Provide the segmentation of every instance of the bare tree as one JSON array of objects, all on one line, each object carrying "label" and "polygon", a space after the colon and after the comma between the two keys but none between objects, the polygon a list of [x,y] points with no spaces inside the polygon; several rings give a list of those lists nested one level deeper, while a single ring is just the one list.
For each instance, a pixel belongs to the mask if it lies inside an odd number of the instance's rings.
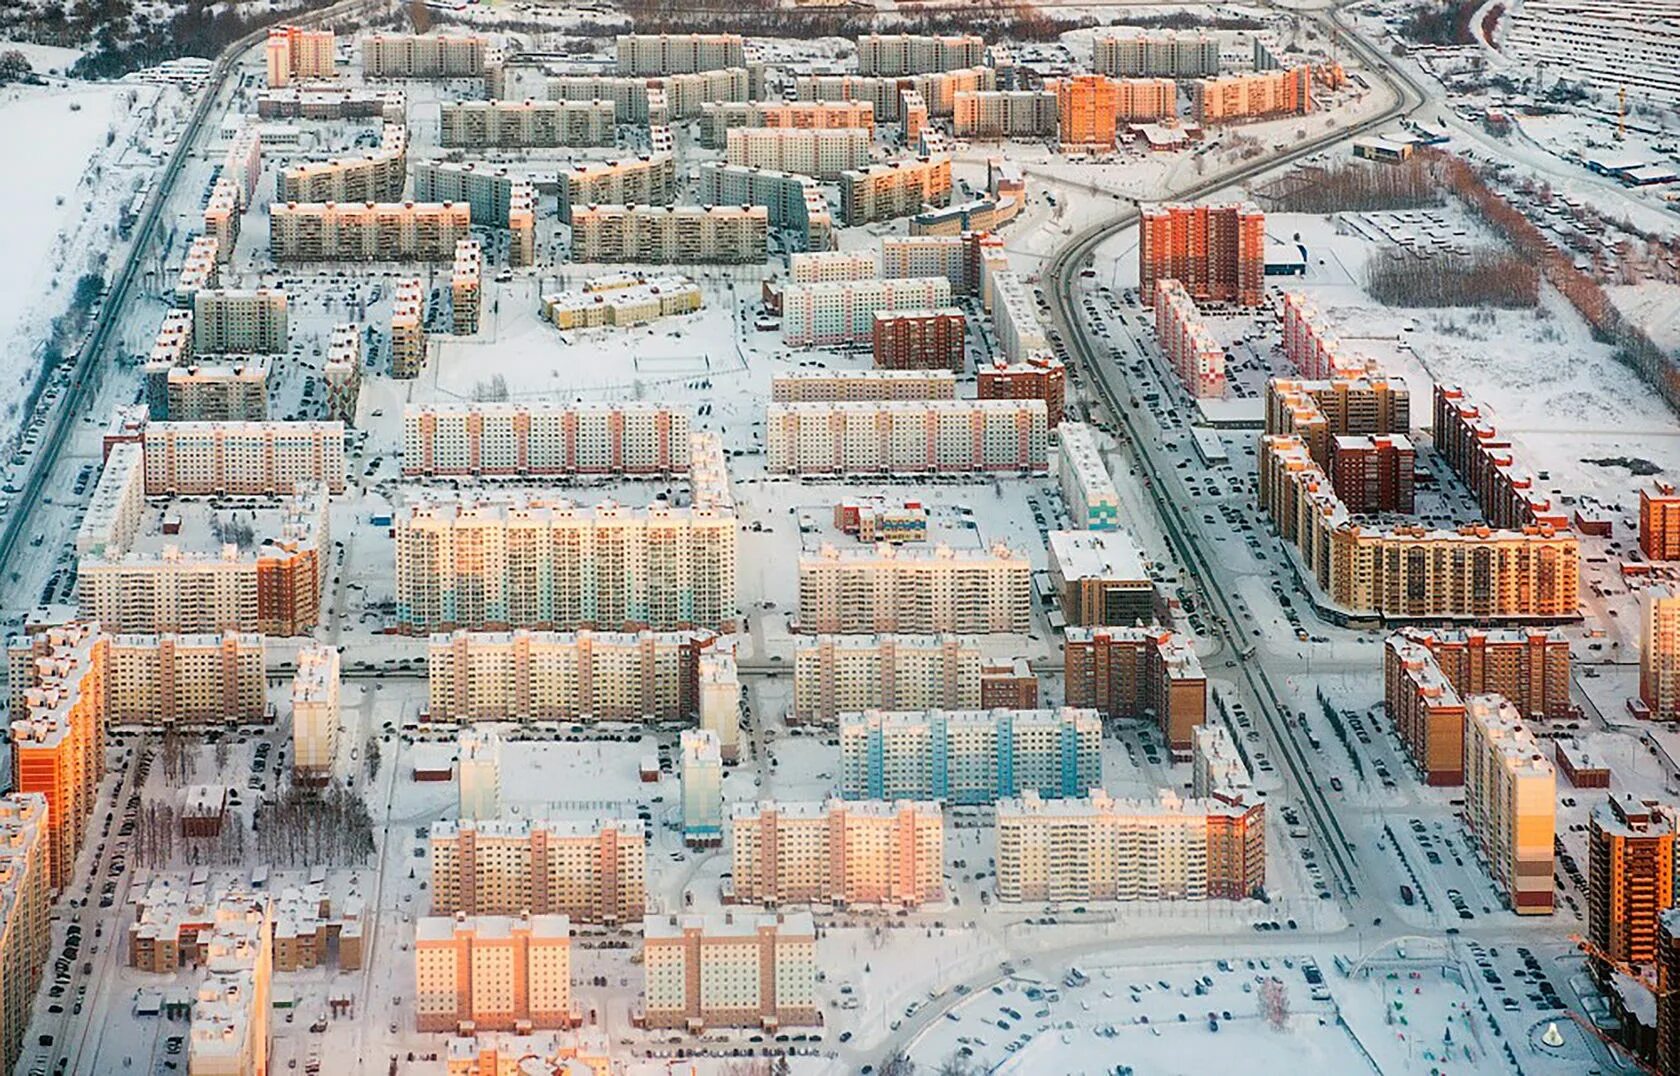
[{"label": "bare tree", "polygon": [[1287,1029],[1290,1015],[1289,987],[1280,979],[1274,976],[1266,979],[1261,985],[1257,998],[1260,1014],[1274,1030],[1282,1031]]},{"label": "bare tree", "polygon": [[914,1076],[916,1066],[902,1050],[897,1050],[885,1058],[877,1068],[878,1076]]}]

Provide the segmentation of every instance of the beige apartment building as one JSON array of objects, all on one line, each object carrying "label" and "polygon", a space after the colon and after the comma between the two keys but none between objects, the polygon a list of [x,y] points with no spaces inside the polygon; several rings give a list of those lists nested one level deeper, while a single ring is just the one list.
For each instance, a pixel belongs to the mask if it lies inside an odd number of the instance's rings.
[{"label": "beige apartment building", "polygon": [[192,351],[196,355],[278,353],[286,351],[288,338],[288,306],[286,293],[278,288],[200,290],[194,294],[192,324]]},{"label": "beige apartment building", "polygon": [[342,493],[345,487],[344,426],[339,421],[248,422],[147,422],[144,432],[145,496],[290,495],[303,483],[321,483],[332,493]]},{"label": "beige apartment building", "polygon": [[657,76],[701,72],[721,68],[740,67],[747,61],[742,35],[727,33],[701,33],[673,34],[620,34],[616,40],[616,69],[620,75]]},{"label": "beige apartment building", "polygon": [[323,368],[326,413],[329,420],[351,425],[355,422],[361,377],[363,354],[360,328],[353,324],[339,324],[332,328]]},{"label": "beige apartment building", "polygon": [[239,194],[234,181],[224,175],[213,186],[203,212],[203,231],[205,235],[215,240],[218,262],[231,262],[240,231],[241,207]]},{"label": "beige apartment building", "polygon": [[[705,304],[699,284],[679,273],[648,277],[626,273],[592,278],[586,281],[583,288],[541,295],[542,316],[564,331],[609,327],[626,328],[648,324],[661,319],[695,312]],[[626,278],[636,283],[624,284]]]},{"label": "beige apartment building", "polygon": [[470,207],[464,203],[369,202],[357,203],[277,203],[270,205],[270,253],[279,262],[322,261],[452,261],[458,240],[470,237]]},{"label": "beige apartment building", "polygon": [[441,107],[440,147],[454,149],[590,147],[614,145],[615,111],[611,101],[496,100],[444,102]]},{"label": "beige apartment building", "polygon": [[996,826],[996,893],[1000,902],[1248,899],[1265,887],[1264,804],[1228,801],[1218,796],[1187,800],[1174,791],[1162,790],[1157,800],[1117,800],[1099,789],[1082,798],[1047,800],[1032,792],[998,803]]},{"label": "beige apartment building", "polygon": [[981,66],[986,60],[986,46],[983,38],[977,35],[867,34],[856,38],[858,73],[868,76],[906,76]]},{"label": "beige apartment building", "polygon": [[646,838],[641,824],[632,819],[554,820],[505,817],[491,820],[440,821],[432,824],[430,838],[432,913],[440,915],[516,914],[527,909],[537,914],[563,914],[578,922],[618,925],[641,919],[646,910]]},{"label": "beige apartment building", "polygon": [[152,392],[151,381],[161,382],[160,396],[164,402],[161,413],[154,412],[154,417],[191,422],[265,422],[268,417],[268,383],[273,361],[267,354],[223,363],[201,363],[161,368],[148,364],[142,371],[148,382],[148,396]]},{"label": "beige apartment building", "polygon": [[1054,136],[1058,129],[1058,100],[1054,90],[1009,90],[1005,91],[964,91],[955,94],[953,104],[953,133],[960,138],[997,139],[1034,139]]},{"label": "beige apartment building", "polygon": [[265,48],[267,85],[271,88],[287,87],[295,80],[331,79],[335,77],[336,43],[333,31],[309,29],[290,25],[269,28]]},{"label": "beige apartment building", "polygon": [[37,793],[21,793],[0,797],[0,968],[5,976],[0,993],[0,1065],[9,1071],[15,1067],[25,1045],[36,990],[52,944],[49,917],[52,906],[48,843],[46,839],[48,806],[45,797]]},{"label": "beige apartment building", "polygon": [[934,473],[968,474],[1042,472],[1048,470],[1048,425],[1044,400],[891,399],[887,400],[770,403],[766,412],[766,467],[770,473],[848,475]]},{"label": "beige apartment building", "polygon": [[212,236],[204,235],[193,238],[184,259],[173,295],[173,304],[177,309],[191,310],[194,305],[194,298],[199,291],[216,288],[219,275],[217,240]]},{"label": "beige apartment building", "polygon": [[763,264],[768,249],[769,217],[765,206],[634,206],[604,205],[572,206],[572,261],[579,262],[658,264]]},{"label": "beige apartment building", "polygon": [[1672,585],[1664,583],[1647,587],[1641,600],[1640,657],[1640,698],[1654,720],[1668,721],[1680,720],[1680,596]]},{"label": "beige apartment building", "polygon": [[407,179],[408,131],[403,123],[384,123],[378,150],[363,155],[297,163],[285,169],[280,175],[279,200],[287,202],[392,202],[402,200]]},{"label": "beige apartment building", "polygon": [[528,178],[510,173],[508,169],[477,162],[426,161],[415,163],[412,169],[414,182],[413,195],[416,202],[467,202],[472,225],[509,230],[510,235],[509,266],[516,268],[531,265],[534,259],[537,192]]},{"label": "beige apartment building", "polygon": [[392,378],[404,379],[417,377],[427,358],[427,336],[425,328],[425,286],[420,278],[406,278],[398,281],[394,289],[390,331]]},{"label": "beige apartment building", "polygon": [[571,1027],[577,1023],[571,1000],[571,924],[564,915],[521,913],[517,915],[441,916],[420,917],[415,923],[416,1025],[420,1032],[505,1031]]},{"label": "beige apartment building", "polygon": [[772,374],[770,400],[774,403],[865,402],[956,400],[956,373],[946,370],[822,370],[799,370]]},{"label": "beige apartment building", "polygon": [[912,907],[944,900],[943,810],[936,801],[867,801],[832,799],[825,802],[779,802],[772,800],[735,804],[727,823],[732,869],[729,899],[739,903],[772,906],[803,903],[892,905]]},{"label": "beige apartment building", "polygon": [[868,167],[873,131],[862,127],[809,128],[789,127],[737,127],[727,131],[725,139],[725,162],[732,165],[760,168],[810,176],[827,181],[837,180],[843,172]]},{"label": "beige apartment building", "polygon": [[702,146],[717,149],[725,148],[729,131],[736,128],[807,128],[811,129],[864,128],[872,133],[875,125],[874,107],[869,101],[744,101],[740,102],[709,102],[701,106],[700,137]]},{"label": "beige apartment building", "polygon": [[[669,80],[656,80],[623,76],[580,73],[552,76],[545,81],[546,99],[560,101],[608,101],[614,105],[616,123],[655,126],[663,126],[669,123],[668,102],[664,87]],[[747,100],[744,91],[740,100]],[[744,88],[746,74],[742,71]]]},{"label": "beige apartment building", "polygon": [[1498,695],[1474,695],[1465,700],[1464,820],[1494,881],[1518,915],[1550,915],[1554,907],[1554,844],[1556,833],[1556,777],[1550,749],[1535,738],[1514,706]]},{"label": "beige apartment building", "polygon": [[13,789],[18,794],[39,794],[46,800],[45,836],[50,887],[57,893],[69,883],[104,769],[105,715],[108,640],[91,624],[73,623],[48,629],[33,638],[32,673],[20,681],[17,648],[9,652],[12,697],[10,719]]},{"label": "beige apartment building", "polygon": [[908,158],[844,172],[840,175],[841,214],[845,224],[852,226],[917,214],[929,206],[944,206],[950,203],[952,187],[950,157],[940,156]]},{"label": "beige apartment building", "polygon": [[562,170],[557,183],[559,218],[562,223],[572,223],[573,208],[603,205],[662,206],[673,204],[676,193],[676,171],[674,154],[667,152],[658,152],[606,161],[579,161]]},{"label": "beige apartment building", "polygon": [[843,549],[826,544],[817,552],[799,557],[799,629],[811,633],[1025,633],[1031,630],[1031,567],[1026,557],[1000,544],[980,550],[956,550],[942,544],[930,550],[913,550],[884,545],[874,549]]},{"label": "beige apartment building", "polygon": [[727,913],[721,916],[676,915],[644,919],[643,967],[645,979],[642,1020],[646,1027],[699,1031],[709,1027],[778,1028],[818,1025],[823,1021],[815,992],[817,967],[815,928],[809,913],[757,915]]},{"label": "beige apartment building", "polygon": [[363,76],[369,78],[475,78],[484,76],[487,60],[495,50],[486,36],[452,33],[425,34],[373,33],[362,36],[359,43]]},{"label": "beige apartment building", "polygon": [[187,1076],[264,1076],[269,1070],[272,971],[274,963],[274,911],[268,898],[228,897],[219,906],[207,940],[202,942],[204,975],[191,999],[191,1023],[187,1039]]},{"label": "beige apartment building", "polygon": [[403,411],[403,472],[405,476],[506,475],[622,475],[675,476],[690,469],[693,437],[688,409],[655,403],[629,402],[622,403],[536,404],[492,403],[409,405]]},{"label": "beige apartment building", "polygon": [[340,731],[340,660],[336,646],[306,645],[299,648],[291,691],[291,706],[294,779],[305,784],[326,783],[334,774]]},{"label": "beige apartment building", "polygon": [[1094,39],[1092,68],[1103,74],[1128,77],[1199,78],[1218,74],[1221,68],[1218,37],[1202,33],[1160,34],[1099,35]]},{"label": "beige apartment building", "polygon": [[1313,69],[1309,64],[1295,67],[1207,78],[1191,83],[1192,114],[1196,122],[1205,126],[1216,124],[1286,115],[1304,115],[1312,110]]},{"label": "beige apartment building", "polygon": [[459,239],[456,244],[451,273],[451,327],[453,335],[472,335],[477,333],[479,326],[483,268],[483,254],[481,245],[475,239]]},{"label": "beige apartment building", "polygon": [[822,635],[795,639],[793,720],[832,723],[843,713],[871,710],[968,710],[981,708],[982,655],[976,639],[949,634],[897,635]]}]

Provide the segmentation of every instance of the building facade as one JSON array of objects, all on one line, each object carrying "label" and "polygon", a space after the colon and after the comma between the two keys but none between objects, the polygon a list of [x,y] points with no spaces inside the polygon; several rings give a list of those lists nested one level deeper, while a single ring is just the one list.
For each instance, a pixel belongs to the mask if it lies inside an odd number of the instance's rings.
[{"label": "building facade", "polygon": [[1153,303],[1157,281],[1177,279],[1193,300],[1233,303],[1244,306],[1259,306],[1264,293],[1265,215],[1250,202],[1215,205],[1152,204],[1142,208],[1139,253],[1140,296],[1145,303]]},{"label": "building facade", "polygon": [[182,496],[271,496],[295,494],[302,483],[322,484],[330,493],[342,493],[345,487],[344,426],[340,421],[242,422],[163,422],[147,422],[144,431],[145,494],[149,497]]},{"label": "building facade", "polygon": [[571,924],[564,915],[521,914],[517,916],[421,917],[415,922],[416,1026],[420,1032],[456,1032],[467,1026],[476,1031],[512,1031],[530,1028],[566,1028],[576,1023],[571,1000]]},{"label": "building facade", "polygon": [[981,651],[975,640],[954,635],[820,635],[795,639],[793,720],[832,723],[843,713],[871,710],[970,710],[981,708]]},{"label": "building facade", "polygon": [[1556,803],[1555,769],[1549,757],[1512,705],[1498,695],[1474,695],[1466,699],[1465,742],[1465,822],[1495,883],[1518,915],[1548,915],[1555,906],[1553,874]]},{"label": "building facade", "polygon": [[734,902],[770,906],[805,903],[915,906],[944,900],[943,812],[935,802],[883,802],[831,799],[825,802],[780,802],[769,800],[735,805],[730,813],[728,832],[731,855],[731,898]]},{"label": "building facade", "polygon": [[1640,659],[1640,697],[1652,718],[1664,721],[1680,720],[1680,595],[1672,585],[1656,584],[1646,588],[1641,600]]},{"label": "building facade", "polygon": [[499,819],[434,822],[430,832],[431,910],[434,915],[511,915],[523,912],[564,915],[577,922],[617,925],[639,920],[646,908],[646,835],[641,825],[631,819],[556,820],[504,817]]},{"label": "building facade", "polygon": [[572,208],[572,261],[582,262],[657,264],[761,264],[766,258],[770,215],[764,206],[650,206],[592,205]]},{"label": "building facade", "polygon": [[865,474],[1039,472],[1048,470],[1048,435],[1045,404],[1040,400],[970,400],[936,399],[771,403],[766,410],[766,467],[772,473],[854,475]]},{"label": "building facade", "polygon": [[815,927],[809,914],[743,915],[728,913],[722,916],[689,915],[648,918],[643,925],[644,988],[642,1021],[646,1027],[698,1031],[708,1027],[744,1027],[770,1030],[822,1023],[815,989],[817,968]]},{"label": "building facade", "polygon": [[409,405],[403,411],[403,474],[414,477],[460,476],[615,475],[672,476],[688,471],[691,459],[690,419],[687,410],[658,403],[577,404],[573,405],[492,403]]},{"label": "building facade", "polygon": [[336,646],[307,645],[299,648],[291,692],[291,703],[294,779],[305,784],[327,783],[335,772],[340,729],[340,661]]},{"label": "building facade", "polygon": [[781,342],[791,347],[831,347],[874,343],[876,315],[911,311],[920,316],[925,310],[949,308],[951,301],[950,283],[942,277],[846,280],[788,284],[782,294]]},{"label": "building facade", "polygon": [[845,799],[896,800],[940,800],[955,805],[989,804],[1030,790],[1050,798],[1077,796],[1101,785],[1101,721],[1094,710],[1065,707],[1058,709],[975,711],[871,711],[840,715],[840,793]]},{"label": "building facade", "polygon": [[1601,959],[1644,967],[1655,963],[1658,953],[1658,917],[1674,904],[1674,820],[1670,814],[1654,811],[1644,804],[1611,796],[1592,810],[1589,822],[1588,861],[1588,937]]},{"label": "building facade", "polygon": [[985,550],[955,550],[943,545],[925,551],[882,546],[872,550],[842,550],[830,545],[799,559],[799,627],[802,632],[858,634],[901,633],[1027,633],[1032,625],[1030,566],[1025,556],[999,544]]},{"label": "building facade", "polygon": [[1068,705],[1092,708],[1105,717],[1138,717],[1153,713],[1173,756],[1186,759],[1191,755],[1195,730],[1206,722],[1208,681],[1189,638],[1160,627],[1069,627],[1065,630],[1065,680]]}]

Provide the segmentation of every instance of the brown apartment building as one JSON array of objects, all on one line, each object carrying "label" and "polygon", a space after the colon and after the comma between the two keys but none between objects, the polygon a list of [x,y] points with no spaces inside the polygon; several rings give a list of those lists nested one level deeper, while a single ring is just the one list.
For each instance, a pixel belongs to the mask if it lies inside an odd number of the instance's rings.
[{"label": "brown apartment building", "polygon": [[1265,216],[1252,202],[1214,205],[1156,204],[1143,207],[1139,251],[1140,301],[1152,306],[1156,281],[1178,279],[1197,302],[1230,302],[1245,306],[1260,306],[1264,293]]}]

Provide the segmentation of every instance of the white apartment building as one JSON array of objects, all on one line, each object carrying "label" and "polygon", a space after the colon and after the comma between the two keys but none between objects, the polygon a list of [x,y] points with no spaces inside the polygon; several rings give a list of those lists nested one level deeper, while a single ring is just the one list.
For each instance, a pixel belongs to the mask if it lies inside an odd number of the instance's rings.
[{"label": "white apartment building", "polygon": [[423,366],[427,355],[427,339],[425,327],[425,284],[418,278],[398,279],[394,288],[390,326],[391,374],[393,378],[404,379],[416,377]]},{"label": "white apartment building", "polygon": [[949,205],[952,188],[950,156],[939,156],[909,158],[877,164],[843,173],[840,178],[841,216],[847,225],[854,226],[920,213],[929,206]]},{"label": "white apartment building", "polygon": [[143,430],[145,496],[290,495],[303,483],[321,483],[333,494],[345,491],[344,425],[337,421],[207,422],[148,422]]},{"label": "white apartment building", "polygon": [[657,76],[701,72],[717,69],[742,66],[747,62],[743,38],[736,33],[691,34],[620,34],[616,40],[616,68],[620,75]]},{"label": "white apartment building", "polygon": [[790,284],[783,290],[782,343],[791,347],[858,345],[872,343],[875,313],[947,307],[951,302],[950,283],[943,276],[886,280],[872,279]]},{"label": "white apartment building", "polygon": [[483,821],[499,819],[502,814],[501,775],[502,739],[492,728],[473,727],[460,730],[457,736],[458,817],[463,821]]},{"label": "white apartment building", "polygon": [[1011,363],[1022,363],[1031,353],[1049,350],[1050,346],[1037,312],[1036,301],[1029,286],[1013,272],[991,273],[992,295],[991,315],[999,353]]},{"label": "white apartment building", "polygon": [[801,252],[790,255],[788,280],[796,284],[845,282],[877,279],[879,275],[874,255],[866,250],[850,251],[826,250],[818,252]]},{"label": "white apartment building", "polygon": [[490,101],[445,101],[441,106],[439,146],[453,149],[598,147],[614,145],[615,111],[611,101],[494,100]]},{"label": "white apartment building", "polygon": [[874,549],[841,549],[826,544],[817,553],[801,555],[799,562],[799,628],[808,633],[1025,633],[1031,630],[1031,567],[1026,557],[1000,544],[981,550],[955,550],[942,544],[928,551],[883,545]]},{"label": "white apartment building", "polygon": [[892,399],[888,400],[770,403],[766,417],[766,466],[769,473],[850,475],[929,473],[1015,473],[1047,470],[1047,412],[1043,400]]},{"label": "white apartment building", "polygon": [[943,809],[933,801],[848,801],[835,798],[824,802],[779,802],[772,800],[736,804],[730,813],[728,833],[731,855],[731,887],[728,897],[735,902],[771,906],[800,903],[893,905],[911,907],[944,900]]},{"label": "white apartment building", "polygon": [[1033,139],[1053,137],[1058,132],[1058,108],[1056,92],[1044,90],[962,91],[953,95],[953,134],[960,138],[997,139]]},{"label": "white apartment building", "polygon": [[202,290],[216,288],[218,278],[218,244],[214,236],[198,236],[193,239],[184,258],[173,296],[173,305],[180,309],[193,309],[195,295]]},{"label": "white apartment building", "polygon": [[616,123],[661,126],[668,123],[667,107],[663,88],[657,83],[645,78],[590,74],[563,74],[548,78],[545,85],[547,99],[559,101],[610,101],[614,106]]},{"label": "white apartment building", "polygon": [[987,804],[1031,790],[1050,797],[1074,797],[1101,785],[1101,721],[1095,710],[1064,707],[1060,709],[1003,709],[964,711],[871,711],[842,714],[839,721],[840,755],[840,794],[847,799],[940,800],[956,805]]},{"label": "white apartment building", "polygon": [[133,440],[114,443],[108,452],[99,479],[96,483],[85,515],[77,531],[75,547],[78,557],[101,554],[108,548],[125,549],[139,528],[146,512],[145,461],[143,446]]},{"label": "white apartment building", "polygon": [[986,45],[979,35],[867,34],[857,38],[858,73],[867,76],[906,76],[982,66],[986,58]]},{"label": "white apartment building", "polygon": [[1562,80],[1582,83],[1598,93],[1606,106],[1615,107],[1615,96],[1625,88],[1631,101],[1671,105],[1680,100],[1680,3],[1675,0],[1527,0],[1510,11],[1503,50],[1522,64],[1543,70],[1546,85]]},{"label": "white apartment building", "polygon": [[691,846],[704,846],[721,844],[723,837],[723,804],[722,799],[723,765],[720,739],[715,733],[704,729],[692,729],[681,732],[678,768],[681,787],[682,826],[685,843]]},{"label": "white apartment building", "polygon": [[457,241],[450,279],[451,299],[451,329],[453,335],[474,335],[479,329],[483,267],[482,247],[476,239],[461,239]]},{"label": "white apartment building", "polygon": [[646,913],[646,836],[642,825],[634,819],[557,820],[504,817],[494,820],[434,821],[430,830],[431,910],[435,914],[513,914],[527,910],[537,914],[565,914],[575,921],[613,925],[636,921]]},{"label": "white apartment building", "polygon": [[850,371],[844,370],[810,369],[772,374],[770,400],[774,403],[807,403],[811,402],[956,400],[956,375],[949,370],[891,369]]},{"label": "white apartment building", "polygon": [[594,205],[572,208],[571,256],[574,262],[658,264],[763,264],[768,250],[769,215],[765,206],[650,206]]},{"label": "white apartment building", "polygon": [[286,351],[288,336],[287,296],[279,289],[258,288],[254,289],[213,289],[196,291],[193,298],[192,341],[193,353],[200,355],[229,353],[236,354],[278,353]]},{"label": "white apartment building", "polygon": [[929,277],[945,277],[950,284],[953,295],[972,295],[977,291],[976,266],[972,264],[972,254],[977,241],[969,237],[921,235],[917,236],[890,236],[882,238],[880,276],[887,279]]},{"label": "white apartment building", "polygon": [[529,179],[509,173],[508,169],[475,162],[420,161],[413,164],[414,198],[420,202],[466,202],[469,207],[471,223],[476,226],[508,229],[510,233],[509,266],[518,267],[530,265],[534,258],[534,234],[537,199],[535,188]]},{"label": "white apartment building", "polygon": [[336,646],[310,644],[299,648],[291,693],[294,778],[304,783],[325,783],[334,775],[340,731],[340,660]]},{"label": "white apartment building", "polygon": [[871,710],[972,710],[981,707],[981,651],[975,639],[948,634],[894,635],[822,635],[798,638],[795,643],[793,720],[832,723],[843,713]]},{"label": "white apartment building", "polygon": [[743,101],[739,102],[709,102],[702,105],[700,127],[701,145],[708,148],[724,148],[728,130],[741,127],[766,127],[823,129],[857,127],[873,131],[875,122],[873,105],[867,101]]},{"label": "white apartment building", "polygon": [[748,1027],[768,1030],[821,1023],[821,1012],[816,996],[817,963],[815,929],[809,912],[770,915],[672,916],[647,918],[643,924],[643,1022],[647,1027],[682,1029],[694,1032],[710,1027]]},{"label": "white apartment building", "polygon": [[1192,759],[1192,796],[1201,800],[1219,793],[1229,799],[1247,799],[1253,796],[1252,779],[1229,730],[1225,725],[1208,723],[1197,726],[1193,732]]},{"label": "white apartment building", "polygon": [[751,101],[762,97],[763,66],[755,64],[747,67],[733,67],[667,76],[659,79],[660,87],[648,89],[650,123],[658,116],[657,125],[698,117],[706,103]]},{"label": "white apartment building", "polygon": [[384,123],[382,130],[381,146],[375,151],[357,156],[336,157],[325,161],[300,162],[287,167],[280,175],[279,196],[282,201],[313,202],[384,202],[402,200],[407,180],[408,131],[403,123]]},{"label": "white apartment building", "polygon": [[869,161],[873,132],[863,127],[819,128],[779,127],[736,127],[726,132],[725,159],[728,164],[769,169],[812,176],[824,180],[835,180],[845,171],[865,168]]},{"label": "white apartment building", "polygon": [[1118,493],[1100,451],[1099,432],[1090,425],[1078,422],[1062,422],[1057,429],[1056,473],[1060,490],[1074,529],[1085,530],[1111,530],[1119,525]]},{"label": "white apartment building", "polygon": [[479,35],[451,33],[427,34],[371,33],[360,38],[362,72],[365,78],[475,78],[484,76],[487,58],[495,51],[488,38]]},{"label": "white apartment building", "polygon": [[499,403],[408,405],[403,411],[403,474],[409,476],[496,475],[674,475],[688,470],[691,460],[690,418],[687,410],[656,403],[627,402],[566,405]]},{"label": "white apartment building", "polygon": [[663,206],[673,204],[676,192],[675,156],[669,152],[657,152],[607,161],[576,162],[561,172],[558,179],[559,220],[571,224],[573,207],[607,205]]},{"label": "white apartment building", "polygon": [[277,262],[306,261],[452,261],[457,241],[470,236],[471,210],[467,203],[276,203],[270,204],[270,254]]},{"label": "white apartment building", "polygon": [[1201,78],[1220,74],[1219,42],[1213,35],[1193,33],[1177,34],[1136,34],[1128,36],[1100,35],[1094,39],[1092,70],[1100,74],[1119,77]]}]

